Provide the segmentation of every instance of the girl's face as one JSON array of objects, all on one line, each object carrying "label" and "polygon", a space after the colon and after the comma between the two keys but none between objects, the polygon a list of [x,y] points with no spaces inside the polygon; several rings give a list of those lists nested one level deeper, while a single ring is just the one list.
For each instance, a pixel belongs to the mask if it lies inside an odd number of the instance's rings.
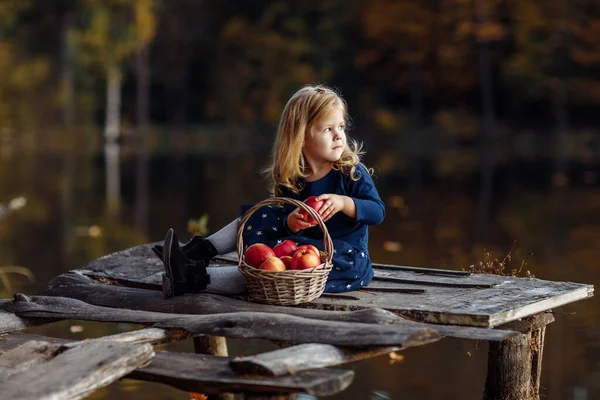
[{"label": "girl's face", "polygon": [[346,146],[345,123],[345,116],[343,106],[335,107],[321,119],[313,124],[309,132],[307,131],[303,148],[303,153],[309,165],[319,165],[336,162],[341,157],[342,153]]}]

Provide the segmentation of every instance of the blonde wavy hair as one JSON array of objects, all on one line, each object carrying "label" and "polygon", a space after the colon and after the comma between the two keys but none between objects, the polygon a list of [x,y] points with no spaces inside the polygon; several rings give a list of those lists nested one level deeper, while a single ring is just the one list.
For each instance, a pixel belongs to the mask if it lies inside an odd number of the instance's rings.
[{"label": "blonde wavy hair", "polygon": [[[272,185],[271,193],[275,196],[281,196],[283,186],[297,193],[301,190],[300,181],[308,176],[308,168],[302,152],[306,134],[310,131],[311,127],[333,109],[340,106],[343,110],[346,128],[348,126],[347,105],[344,99],[334,90],[322,85],[306,85],[293,95],[285,106],[281,116],[271,155],[271,164],[267,166],[263,172],[271,177]],[[339,160],[333,163],[333,168],[341,171],[355,181],[361,177],[356,171],[356,166],[361,163],[361,158],[364,153],[362,149],[362,143],[347,137],[346,146]]]}]

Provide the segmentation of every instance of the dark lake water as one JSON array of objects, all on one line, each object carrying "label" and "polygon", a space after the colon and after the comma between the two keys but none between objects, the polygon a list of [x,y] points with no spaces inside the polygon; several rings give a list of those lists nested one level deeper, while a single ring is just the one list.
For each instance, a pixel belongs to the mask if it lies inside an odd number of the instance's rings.
[{"label": "dark lake water", "polygon": [[[103,151],[80,151],[75,155],[57,151],[0,146],[0,203],[6,206],[14,198],[13,209],[0,217],[0,265],[24,266],[32,271],[36,280],[32,284],[20,275],[11,275],[12,291],[35,293],[49,279],[103,255],[146,242],[163,239],[167,227],[174,227],[185,240],[188,220],[208,215],[208,229],[213,232],[237,216],[238,204],[258,201],[268,196],[266,185],[257,172],[265,155],[242,155],[228,158],[198,152],[178,155],[154,151],[142,164],[133,150],[122,148],[118,157],[120,168],[120,189],[109,195]],[[485,250],[502,259],[517,242],[511,265],[531,272],[541,279],[572,281],[597,285],[600,281],[600,189],[594,172],[584,168],[573,171],[569,184],[554,186],[544,160],[512,160],[501,163],[493,176],[493,192],[490,200],[480,202],[479,173],[474,167],[458,167],[442,155],[429,155],[415,171],[405,162],[389,162],[399,156],[381,151],[368,153],[366,165],[376,167],[376,183],[388,209],[384,223],[370,229],[370,251],[375,262],[438,268],[462,269],[482,259]],[[486,372],[487,344],[465,340],[445,339],[434,344],[404,351],[404,361],[391,364],[387,355],[349,365],[357,374],[351,387],[331,399],[481,399]],[[556,322],[548,326],[541,387],[542,399],[600,399],[600,317],[598,297],[555,309]],[[133,398],[188,399],[184,392],[161,385],[126,380],[94,393],[90,398],[128,399]],[[96,337],[134,328],[126,325],[66,321],[29,330],[36,333],[73,338]],[[276,348],[269,342],[229,340],[231,356]],[[168,350],[193,351],[191,341],[167,346]],[[145,170],[149,178],[147,190],[136,185]],[[73,325],[82,326],[83,332],[70,332]],[[6,287],[1,288],[3,298],[12,295]],[[466,151],[465,160],[477,159]]]}]

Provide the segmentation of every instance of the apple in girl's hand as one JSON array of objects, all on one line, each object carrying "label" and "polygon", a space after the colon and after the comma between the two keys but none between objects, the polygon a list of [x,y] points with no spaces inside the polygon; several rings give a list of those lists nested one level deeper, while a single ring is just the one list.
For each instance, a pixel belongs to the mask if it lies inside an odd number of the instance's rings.
[{"label": "apple in girl's hand", "polygon": [[291,263],[291,270],[300,270],[317,267],[318,265],[322,264],[320,257],[317,253],[308,248],[299,248],[296,252],[292,258]]},{"label": "apple in girl's hand", "polygon": [[[316,211],[318,212],[322,206],[323,206],[324,202],[323,200],[317,201],[317,196],[309,196],[308,198],[304,200],[304,203],[312,208]],[[300,214],[302,214],[304,218],[304,221],[315,223],[317,222],[312,216],[308,214],[308,212],[303,209],[300,209]]]},{"label": "apple in girl's hand", "polygon": [[244,254],[244,261],[249,265],[256,268],[260,267],[262,263],[270,257],[274,257],[275,255],[274,251],[267,245],[262,243],[257,243],[248,247]]},{"label": "apple in girl's hand", "polygon": [[314,245],[306,244],[298,247],[297,251],[302,249],[303,250],[305,249],[311,251],[318,256],[320,255],[319,251]]},{"label": "apple in girl's hand", "polygon": [[263,270],[276,271],[285,271],[286,267],[283,261],[277,257],[273,256],[268,258],[260,265],[259,269]]},{"label": "apple in girl's hand", "polygon": [[286,268],[287,269],[291,269],[291,263],[292,257],[290,256],[282,256],[280,257],[279,257],[283,262]]},{"label": "apple in girl's hand", "polygon": [[291,240],[286,240],[274,246],[273,250],[276,256],[281,258],[283,256],[292,256],[297,249],[297,245]]}]

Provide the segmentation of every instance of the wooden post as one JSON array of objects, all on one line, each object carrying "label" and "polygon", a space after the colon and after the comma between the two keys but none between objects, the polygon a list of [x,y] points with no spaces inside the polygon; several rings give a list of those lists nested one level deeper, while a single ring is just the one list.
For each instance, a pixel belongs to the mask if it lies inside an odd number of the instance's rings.
[{"label": "wooden post", "polygon": [[[221,336],[201,335],[193,338],[194,350],[195,354],[207,354],[228,357],[228,352],[226,338]],[[231,393],[221,393],[217,394],[209,394],[206,400],[234,400],[234,395]]]},{"label": "wooden post", "polygon": [[522,333],[512,338],[501,342],[489,342],[488,371],[485,385],[484,400],[539,400],[539,389],[541,374],[543,347],[545,335],[546,325],[554,321],[554,317],[548,313],[539,314],[511,323],[502,326],[502,329],[511,329]]}]

